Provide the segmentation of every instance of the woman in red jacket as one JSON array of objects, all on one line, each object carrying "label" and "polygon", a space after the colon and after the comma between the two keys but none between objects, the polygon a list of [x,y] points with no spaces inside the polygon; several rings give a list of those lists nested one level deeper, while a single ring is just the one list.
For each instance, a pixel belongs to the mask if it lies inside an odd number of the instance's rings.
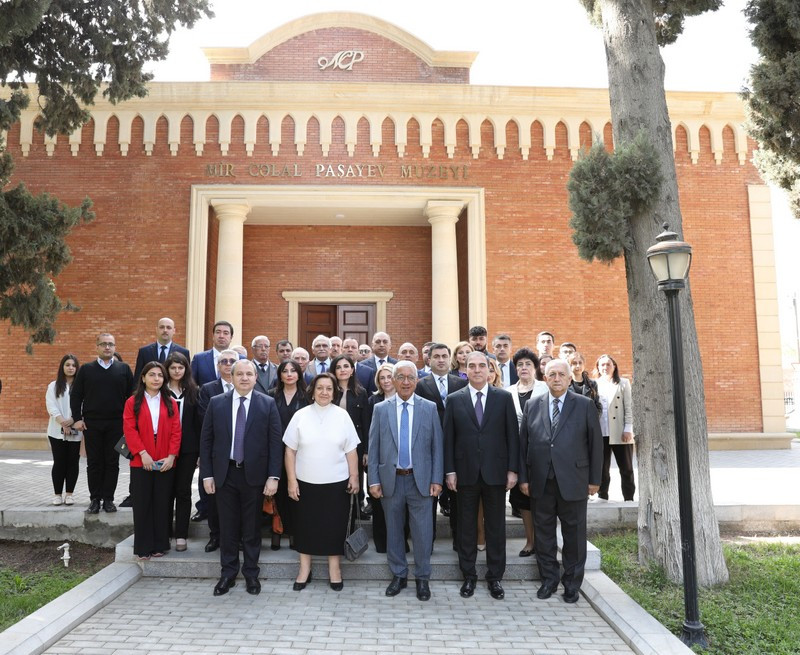
[{"label": "woman in red jacket", "polygon": [[181,425],[176,401],[170,396],[166,380],[166,371],[161,363],[153,361],[143,367],[137,390],[126,402],[123,415],[123,428],[128,448],[134,456],[130,463],[130,486],[133,509],[134,527],[134,553],[141,560],[163,556],[170,547],[169,536],[169,527],[175,460],[179,454],[181,438]]}]

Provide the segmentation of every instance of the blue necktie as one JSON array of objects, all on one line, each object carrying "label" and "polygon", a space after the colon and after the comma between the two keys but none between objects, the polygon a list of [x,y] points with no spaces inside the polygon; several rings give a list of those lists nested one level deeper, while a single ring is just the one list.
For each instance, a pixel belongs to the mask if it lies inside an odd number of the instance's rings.
[{"label": "blue necktie", "polygon": [[440,394],[443,404],[446,404],[447,393],[447,389],[445,383],[445,379],[443,376],[439,378],[439,384]]},{"label": "blue necktie", "polygon": [[401,415],[399,437],[399,445],[398,468],[402,469],[406,469],[410,468],[410,447],[409,420],[408,403],[404,401]]},{"label": "blue necktie", "polygon": [[326,362],[321,362],[320,365],[320,373],[325,373],[326,371]]},{"label": "blue necktie", "polygon": [[243,463],[244,455],[244,437],[246,422],[246,413],[244,403],[246,399],[243,395],[240,398],[240,405],[237,411],[235,426],[233,450],[233,459],[239,464]]}]

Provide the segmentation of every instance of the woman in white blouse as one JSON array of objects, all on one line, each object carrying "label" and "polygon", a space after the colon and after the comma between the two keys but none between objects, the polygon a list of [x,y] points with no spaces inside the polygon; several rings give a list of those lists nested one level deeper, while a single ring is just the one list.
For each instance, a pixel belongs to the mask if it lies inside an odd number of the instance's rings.
[{"label": "woman in white blouse", "polygon": [[625,501],[632,501],[635,493],[635,484],[633,466],[634,439],[632,421],[632,402],[630,381],[620,377],[617,364],[613,358],[605,354],[599,357],[595,367],[597,378],[598,392],[603,409],[600,420],[604,443],[604,451],[601,484],[598,494],[598,500],[607,502],[610,482],[610,460],[612,451],[620,472],[623,497]]},{"label": "woman in white blouse", "polygon": [[54,493],[53,505],[74,505],[73,493],[79,474],[80,445],[82,433],[72,428],[73,422],[70,406],[70,391],[79,366],[77,358],[70,353],[61,358],[56,380],[49,383],[45,398],[47,410],[50,416],[47,432],[53,457],[52,478]]},{"label": "woman in white blouse", "polygon": [[357,453],[356,449],[360,441],[348,412],[336,404],[337,382],[330,373],[317,374],[310,384],[311,405],[298,410],[292,418],[283,436],[289,497],[297,503],[294,514],[295,526],[294,545],[300,556],[299,572],[293,587],[296,592],[302,590],[311,579],[312,556],[328,556],[330,588],[339,592],[343,587],[340,564],[344,546],[351,497],[347,494],[357,494],[359,486]]}]

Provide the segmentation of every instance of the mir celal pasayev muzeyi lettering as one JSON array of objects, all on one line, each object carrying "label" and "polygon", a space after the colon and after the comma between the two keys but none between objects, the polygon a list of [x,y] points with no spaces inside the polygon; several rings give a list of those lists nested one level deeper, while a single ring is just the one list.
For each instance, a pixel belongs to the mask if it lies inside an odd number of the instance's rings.
[{"label": "mir celal pasayev muzeyi lettering", "polygon": [[421,179],[468,179],[469,165],[400,164],[396,165],[367,163],[338,164],[318,163],[298,163],[280,164],[270,163],[234,164],[225,162],[205,165],[206,177],[225,178],[295,178],[300,177],[333,178]]}]

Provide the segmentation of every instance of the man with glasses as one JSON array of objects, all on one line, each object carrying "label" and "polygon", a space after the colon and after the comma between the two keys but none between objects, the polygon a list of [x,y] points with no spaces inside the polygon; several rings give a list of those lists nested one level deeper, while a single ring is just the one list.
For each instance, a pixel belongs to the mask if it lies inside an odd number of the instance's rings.
[{"label": "man with glasses", "polygon": [[102,333],[96,338],[97,359],[81,366],[76,376],[70,395],[71,412],[74,420],[73,429],[84,431],[84,440],[87,457],[87,479],[90,495],[90,504],[86,513],[98,514],[101,508],[108,513],[118,511],[113,501],[119,474],[119,455],[114,447],[123,434],[122,417],[125,403],[134,390],[135,381],[129,366],[115,359],[115,337],[108,333]]},{"label": "man with glasses", "polygon": [[324,335],[320,334],[315,337],[312,343],[312,350],[315,358],[307,364],[306,373],[310,374],[312,377],[320,373],[331,372],[330,368],[331,362],[331,339]]},{"label": "man with glasses", "polygon": [[275,385],[277,381],[277,366],[269,361],[270,348],[270,341],[268,337],[263,335],[259,335],[254,338],[251,343],[251,347],[253,351],[254,357],[252,361],[256,368],[257,377],[255,389],[263,393],[267,393],[269,389]]},{"label": "man with glasses", "polygon": [[366,344],[360,344],[358,351],[358,361],[361,362],[371,357],[372,353],[372,350],[370,346]]}]

